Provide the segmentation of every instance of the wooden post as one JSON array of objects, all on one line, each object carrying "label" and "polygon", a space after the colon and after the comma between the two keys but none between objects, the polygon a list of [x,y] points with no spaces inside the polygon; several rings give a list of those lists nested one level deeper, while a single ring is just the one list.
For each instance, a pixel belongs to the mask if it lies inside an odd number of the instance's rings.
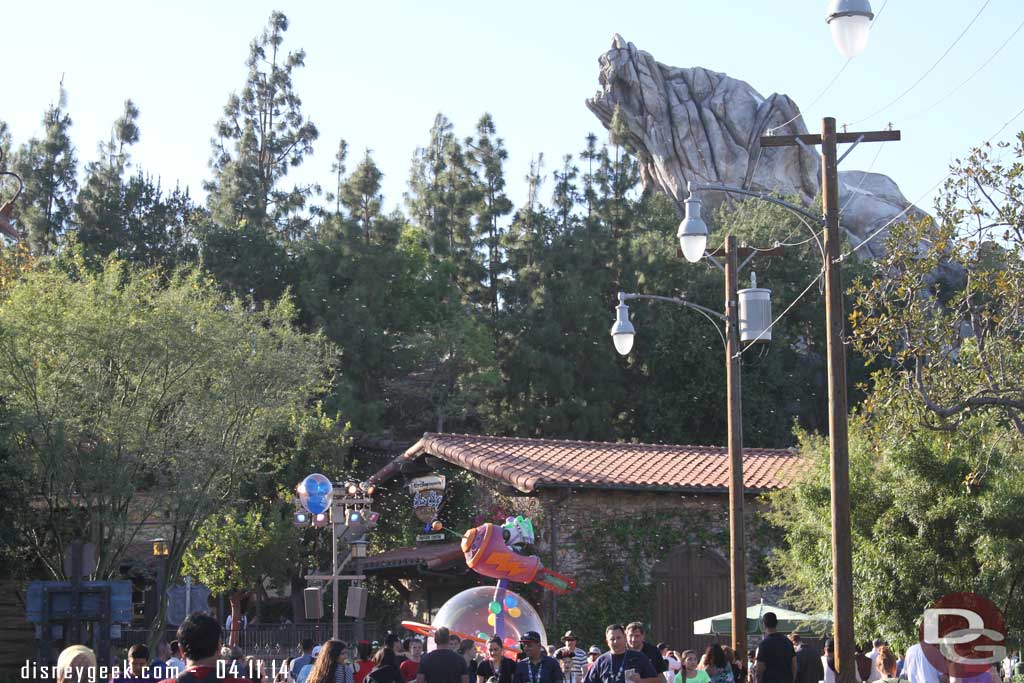
[{"label": "wooden post", "polygon": [[824,239],[829,411],[833,585],[833,606],[836,661],[838,670],[837,683],[854,683],[854,651],[851,520],[847,418],[846,375],[844,334],[843,293],[839,261],[840,251],[837,152],[835,118],[828,117],[823,120],[821,137],[823,210],[826,223]]},{"label": "wooden post", "polygon": [[829,394],[829,431],[830,451],[834,634],[838,683],[854,683],[854,652],[852,560],[845,353],[844,337],[843,293],[840,272],[840,208],[838,200],[838,173],[837,144],[846,143],[897,141],[902,138],[899,130],[836,133],[835,118],[823,118],[821,135],[764,136],[760,138],[761,147],[776,147],[798,145],[821,145],[823,207],[825,223],[824,230],[828,384]]},{"label": "wooden post", "polygon": [[741,378],[738,309],[738,251],[735,236],[730,235],[725,238],[725,282],[726,350],[728,431],[729,477],[730,567],[732,633],[733,648],[738,653],[745,653],[747,649],[746,618],[746,583],[745,560],[743,459]]}]

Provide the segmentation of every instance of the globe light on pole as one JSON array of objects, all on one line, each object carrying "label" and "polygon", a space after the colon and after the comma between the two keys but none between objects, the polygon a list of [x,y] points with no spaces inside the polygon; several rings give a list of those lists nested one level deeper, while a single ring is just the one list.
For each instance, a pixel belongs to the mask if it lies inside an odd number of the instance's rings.
[{"label": "globe light on pole", "polygon": [[706,223],[701,219],[701,202],[693,198],[693,193],[685,201],[685,216],[679,226],[677,235],[681,249],[686,260],[692,263],[698,262],[703,256],[706,250],[708,230]]},{"label": "globe light on pole", "polygon": [[621,355],[625,356],[629,354],[633,346],[635,334],[635,329],[629,319],[629,309],[620,296],[620,302],[616,309],[616,319],[611,329],[611,334],[616,351]]},{"label": "globe light on pole", "polygon": [[830,0],[827,12],[826,21],[830,28],[834,43],[841,54],[848,59],[858,56],[865,48],[868,41],[870,25],[874,15],[868,0]]}]

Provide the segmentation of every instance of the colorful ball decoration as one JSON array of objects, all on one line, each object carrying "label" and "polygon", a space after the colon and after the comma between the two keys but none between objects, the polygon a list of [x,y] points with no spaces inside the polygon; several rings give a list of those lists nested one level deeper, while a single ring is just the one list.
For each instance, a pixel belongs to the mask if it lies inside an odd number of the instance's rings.
[{"label": "colorful ball decoration", "polygon": [[496,614],[500,614],[503,610],[501,603],[496,601],[492,601],[489,605],[489,609],[492,613]]},{"label": "colorful ball decoration", "polygon": [[300,503],[311,514],[316,515],[326,512],[330,507],[333,490],[333,485],[327,477],[317,472],[306,477],[297,487]]},{"label": "colorful ball decoration", "polygon": [[489,613],[487,617],[487,622],[489,626],[494,627],[496,622],[496,615],[493,613]]},{"label": "colorful ball decoration", "polygon": [[442,531],[444,527],[442,522],[438,520],[432,521],[431,527],[432,531],[437,532]]},{"label": "colorful ball decoration", "polygon": [[507,595],[504,600],[504,604],[506,608],[510,609],[517,607],[518,603],[517,598],[513,595]]},{"label": "colorful ball decoration", "polygon": [[521,610],[517,607],[514,607],[508,610],[509,615],[513,618],[518,619],[522,614]]}]

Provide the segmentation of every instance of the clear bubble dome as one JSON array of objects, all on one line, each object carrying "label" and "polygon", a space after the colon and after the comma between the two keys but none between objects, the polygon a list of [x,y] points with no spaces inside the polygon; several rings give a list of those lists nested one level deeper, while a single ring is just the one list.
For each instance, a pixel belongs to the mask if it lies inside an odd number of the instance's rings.
[{"label": "clear bubble dome", "polygon": [[[430,624],[435,627],[446,627],[456,634],[478,637],[484,633],[488,639],[495,634],[495,627],[489,623],[489,615],[495,614],[490,608],[495,599],[495,588],[491,586],[480,586],[460,592],[444,603]],[[547,642],[546,632],[542,622],[535,608],[523,598],[511,590],[505,590],[498,601],[504,620],[503,639],[511,639],[511,643],[518,644],[520,635],[527,631],[536,631],[540,635],[542,643],[546,646]]]}]

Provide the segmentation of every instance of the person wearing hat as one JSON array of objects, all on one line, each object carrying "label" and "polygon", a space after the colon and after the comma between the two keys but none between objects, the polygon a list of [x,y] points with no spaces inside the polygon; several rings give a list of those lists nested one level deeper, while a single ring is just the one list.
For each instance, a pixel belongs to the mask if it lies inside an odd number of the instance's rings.
[{"label": "person wearing hat", "polygon": [[599,656],[586,673],[582,683],[663,683],[663,680],[648,658],[640,650],[628,649],[625,630],[621,624],[611,624],[606,629],[606,640],[610,650]]},{"label": "person wearing hat", "polygon": [[584,667],[584,676],[587,673],[593,664],[602,653],[601,649],[595,645],[590,647],[587,653],[587,662]]},{"label": "person wearing hat", "polygon": [[564,679],[563,672],[557,661],[546,653],[542,647],[540,635],[535,631],[526,631],[520,635],[520,645],[525,657],[518,662],[513,677],[513,683],[563,683]]},{"label": "person wearing hat", "polygon": [[580,683],[584,672],[584,668],[587,663],[587,657],[586,652],[577,646],[578,638],[570,629],[562,636],[563,647],[555,651],[554,657],[560,661],[565,679],[567,683]]}]

